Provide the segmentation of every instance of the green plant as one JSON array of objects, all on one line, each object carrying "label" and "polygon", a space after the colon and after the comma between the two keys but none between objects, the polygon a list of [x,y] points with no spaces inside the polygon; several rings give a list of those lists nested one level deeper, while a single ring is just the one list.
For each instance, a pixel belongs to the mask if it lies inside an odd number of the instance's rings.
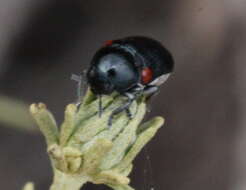
[{"label": "green plant", "polygon": [[[134,117],[130,120],[124,112],[120,113],[114,118],[112,127],[110,129],[107,125],[108,117],[115,108],[124,103],[125,99],[115,93],[110,96],[104,96],[102,100],[104,112],[100,118],[98,115],[98,100],[89,89],[83,102],[79,107],[73,104],[69,104],[66,108],[64,121],[59,130],[57,126],[54,118],[50,111],[48,111],[45,105],[41,103],[31,105],[30,110],[45,138],[48,147],[47,150],[51,161],[54,174],[54,178],[50,190],[79,190],[87,181],[96,184],[105,184],[115,190],[134,190],[129,185],[130,180],[128,176],[132,170],[133,166],[133,161],[136,156],[144,146],[155,134],[162,125],[164,121],[162,117],[157,117],[145,123],[141,124],[146,112],[145,98],[141,97],[131,105],[130,110]],[[24,190],[34,190],[33,185],[29,183],[24,188]]]}]

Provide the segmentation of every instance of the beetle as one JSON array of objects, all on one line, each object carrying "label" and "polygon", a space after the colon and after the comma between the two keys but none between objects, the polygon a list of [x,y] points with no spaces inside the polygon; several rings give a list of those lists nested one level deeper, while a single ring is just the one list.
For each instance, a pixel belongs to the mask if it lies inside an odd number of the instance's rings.
[{"label": "beetle", "polygon": [[102,112],[101,99],[101,95],[108,95],[115,91],[122,95],[127,97],[126,103],[113,111],[108,120],[108,125],[111,127],[113,116],[125,110],[130,119],[132,116],[129,110],[130,105],[135,99],[141,95],[151,96],[158,90],[159,86],[165,82],[172,72],[174,67],[174,62],[171,53],[159,42],[148,37],[140,36],[133,36],[131,37],[127,37],[120,39],[106,41],[102,47],[96,52],[86,73],[86,79],[93,93],[99,97],[99,116]]}]

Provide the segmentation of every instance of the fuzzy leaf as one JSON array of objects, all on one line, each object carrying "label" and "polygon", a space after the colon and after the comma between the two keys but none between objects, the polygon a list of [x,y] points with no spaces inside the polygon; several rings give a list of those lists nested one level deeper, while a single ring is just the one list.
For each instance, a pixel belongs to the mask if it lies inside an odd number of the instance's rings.
[{"label": "fuzzy leaf", "polygon": [[45,137],[48,147],[49,145],[58,143],[58,138],[59,134],[57,126],[55,120],[53,116],[46,108],[45,104],[41,103],[37,104],[32,104],[30,107],[30,111],[37,123],[41,131]]}]

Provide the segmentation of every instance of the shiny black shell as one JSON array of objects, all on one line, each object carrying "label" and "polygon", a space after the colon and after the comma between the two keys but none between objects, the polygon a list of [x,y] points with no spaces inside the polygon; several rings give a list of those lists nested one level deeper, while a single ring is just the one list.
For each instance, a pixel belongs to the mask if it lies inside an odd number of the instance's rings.
[{"label": "shiny black shell", "polygon": [[152,72],[151,79],[149,83],[164,74],[171,73],[173,70],[174,64],[173,59],[171,55],[167,49],[159,42],[150,38],[146,37],[139,36],[129,37],[117,40],[109,41],[102,47],[98,50],[92,59],[90,67],[87,73],[87,79],[92,90],[95,94],[111,94],[114,90],[123,93],[133,88],[139,83],[142,83],[142,72],[144,68],[149,68]]},{"label": "shiny black shell", "polygon": [[125,45],[125,47],[129,46],[134,52],[131,53],[135,54],[135,60],[134,64],[138,67],[142,68],[147,67],[151,68],[153,72],[153,80],[162,75],[168,73],[172,72],[174,68],[174,62],[171,53],[159,42],[153,39],[147,37],[137,36],[135,37],[128,37],[120,40],[116,40],[112,42],[120,44],[123,48]]}]

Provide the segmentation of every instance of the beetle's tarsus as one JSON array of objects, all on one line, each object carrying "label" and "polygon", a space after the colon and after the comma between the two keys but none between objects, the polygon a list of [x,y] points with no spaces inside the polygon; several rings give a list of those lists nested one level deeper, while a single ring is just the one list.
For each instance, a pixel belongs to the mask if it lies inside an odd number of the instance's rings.
[{"label": "beetle's tarsus", "polygon": [[108,120],[108,128],[110,129],[112,126],[113,115],[110,115],[109,119]]},{"label": "beetle's tarsus", "polygon": [[102,95],[100,95],[98,96],[99,100],[99,109],[98,111],[99,119],[102,115],[103,110],[102,105]]},{"label": "beetle's tarsus", "polygon": [[128,107],[126,110],[126,113],[129,119],[133,119],[133,115]]}]

